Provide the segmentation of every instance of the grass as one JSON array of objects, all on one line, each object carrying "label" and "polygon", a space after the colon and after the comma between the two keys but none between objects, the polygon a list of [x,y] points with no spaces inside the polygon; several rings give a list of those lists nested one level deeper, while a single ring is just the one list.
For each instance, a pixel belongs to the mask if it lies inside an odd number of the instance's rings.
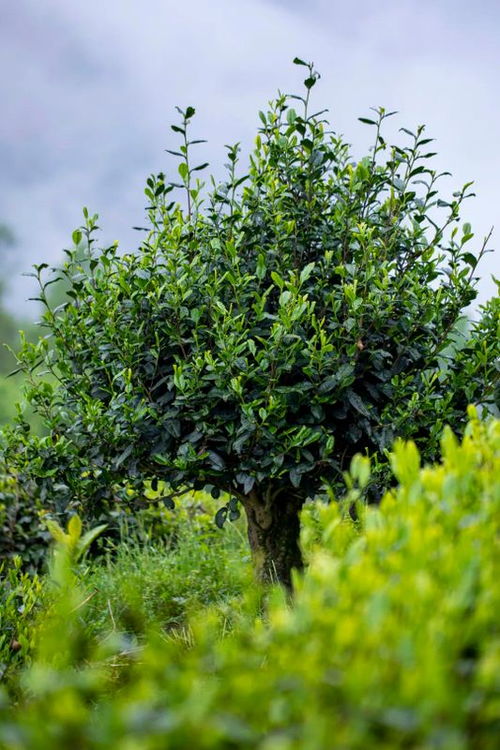
[{"label": "grass", "polygon": [[83,571],[83,580],[89,599],[85,614],[88,627],[95,634],[117,631],[141,633],[154,624],[166,631],[183,627],[190,615],[209,605],[221,606],[238,596],[249,586],[252,574],[246,539],[240,524],[227,524],[222,531],[215,527],[208,513],[206,519],[177,526],[176,533],[167,537],[166,541],[141,542],[137,538],[123,539],[112,555],[88,565]]}]

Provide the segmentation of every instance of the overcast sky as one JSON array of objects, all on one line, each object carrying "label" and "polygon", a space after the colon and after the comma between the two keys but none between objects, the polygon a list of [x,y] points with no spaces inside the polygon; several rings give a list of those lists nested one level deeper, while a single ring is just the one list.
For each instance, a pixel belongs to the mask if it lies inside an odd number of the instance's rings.
[{"label": "overcast sky", "polygon": [[58,263],[85,206],[100,214],[103,244],[115,240],[131,251],[140,238],[130,227],[143,224],[144,182],[149,173],[173,167],[164,149],[177,145],[168,124],[175,122],[174,105],[197,107],[194,135],[209,139],[200,155],[220,175],[225,143],[240,141],[249,149],[258,126],[257,112],[279,90],[289,92],[300,90],[303,71],[290,63],[295,55],[314,61],[323,77],[314,91],[318,108],[329,107],[332,126],[352,143],[357,157],[367,150],[370,131],[356,119],[378,105],[399,111],[397,126],[427,125],[427,133],[437,139],[437,168],[451,171],[454,177],[442,186],[449,194],[468,180],[475,180],[476,199],[467,203],[463,218],[472,222],[478,244],[493,223],[497,228],[490,246],[499,248],[482,263],[481,301],[495,293],[490,274],[500,275],[500,47],[500,3],[496,0],[350,0],[191,0],[185,3],[167,0],[0,0],[0,221],[9,224],[18,239],[15,252],[0,261],[11,268],[10,305],[23,311],[30,289],[20,275],[36,262]]}]

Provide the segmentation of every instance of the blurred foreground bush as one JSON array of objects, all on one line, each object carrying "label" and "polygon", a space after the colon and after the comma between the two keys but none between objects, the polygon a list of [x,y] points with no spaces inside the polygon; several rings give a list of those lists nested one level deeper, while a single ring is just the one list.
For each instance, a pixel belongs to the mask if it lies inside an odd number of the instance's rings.
[{"label": "blurred foreground bush", "polygon": [[[58,546],[52,569],[57,601],[42,621],[37,657],[20,682],[25,695],[15,707],[4,693],[0,710],[0,745],[8,750],[75,747],[162,750],[166,748],[259,748],[263,750],[429,748],[452,750],[497,748],[500,729],[500,554],[500,421],[479,422],[474,412],[461,445],[448,429],[442,439],[442,464],[422,468],[414,443],[396,443],[391,462],[400,487],[385,494],[380,508],[358,506],[359,522],[355,526],[340,503],[303,511],[303,544],[311,561],[307,574],[297,580],[295,601],[292,607],[281,590],[273,588],[262,613],[262,592],[252,589],[233,612],[232,628],[226,633],[224,612],[204,608],[183,636],[150,630],[144,648],[130,648],[117,630],[95,641],[84,624],[87,594],[73,572],[69,551]],[[367,464],[358,461],[353,465],[351,503],[367,478]]]}]

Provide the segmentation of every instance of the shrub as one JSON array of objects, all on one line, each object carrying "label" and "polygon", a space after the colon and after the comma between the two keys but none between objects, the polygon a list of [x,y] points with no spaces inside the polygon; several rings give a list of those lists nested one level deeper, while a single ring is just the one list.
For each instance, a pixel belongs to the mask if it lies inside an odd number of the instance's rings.
[{"label": "shrub", "polygon": [[42,607],[43,595],[43,585],[41,579],[36,575],[30,575],[22,570],[21,557],[15,557],[8,569],[0,563],[0,681],[7,681],[20,665],[26,663],[34,644],[35,638],[35,613]]},{"label": "shrub", "polygon": [[[228,147],[228,179],[206,192],[197,176],[207,165],[194,162],[190,125],[195,110],[188,106],[173,129],[181,138],[177,176],[171,182],[161,173],[147,180],[149,231],[137,253],[120,253],[115,245],[94,252],[97,217],[85,212],[85,225],[73,234],[75,246],[62,273],[68,286],[69,303],[52,311],[43,273],[46,263],[36,268],[49,336],[21,353],[21,367],[29,374],[42,360],[60,386],[33,382],[28,394],[44,418],[51,435],[31,453],[33,473],[45,492],[70,506],[83,505],[91,516],[106,508],[123,476],[140,488],[145,480],[165,480],[175,492],[210,485],[216,495],[227,493],[216,519],[218,524],[237,514],[240,501],[246,513],[250,543],[260,576],[290,585],[291,567],[302,567],[299,545],[299,512],[305,501],[322,490],[325,480],[337,487],[356,452],[382,457],[396,436],[415,439],[426,460],[435,455],[444,423],[462,426],[467,403],[493,403],[500,399],[498,322],[499,300],[491,300],[465,346],[444,361],[464,309],[475,299],[476,265],[487,249],[488,237],[475,253],[469,250],[473,236],[469,223],[457,226],[463,201],[471,195],[469,182],[448,201],[438,197],[439,174],[432,168],[430,148],[423,126],[405,132],[408,142],[389,146],[381,133],[390,114],[381,108],[363,121],[374,129],[373,153],[355,164],[346,141],[331,131],[322,113],[311,113],[310,93],[319,76],[310,64],[294,60],[308,70],[303,96],[279,96],[264,114],[246,175],[238,173],[238,146]],[[177,187],[184,191],[185,208],[171,196]],[[375,472],[370,493],[380,496]],[[88,247],[88,257],[81,263],[81,242]]]},{"label": "shrub", "polygon": [[[390,459],[400,486],[386,493],[380,507],[359,506],[360,521],[355,525],[336,503],[304,511],[304,534],[317,540],[307,573],[298,580],[293,608],[278,587],[270,594],[266,615],[256,616],[254,590],[241,604],[239,621],[230,634],[222,636],[222,616],[217,611],[203,610],[192,622],[189,642],[152,632],[144,650],[132,653],[110,639],[100,641],[93,651],[83,650],[74,611],[69,621],[63,597],[64,622],[54,616],[42,640],[39,658],[24,678],[26,697],[15,710],[4,708],[0,724],[0,741],[8,749],[80,746],[88,748],[127,747],[149,750],[164,748],[258,748],[262,750],[436,748],[451,750],[495,750],[500,729],[499,711],[500,636],[498,627],[500,560],[498,549],[500,509],[500,420],[482,423],[472,414],[462,444],[447,429],[442,440],[443,460],[439,465],[421,468],[415,443],[398,442]],[[367,480],[366,464],[355,462],[353,481],[359,485]],[[48,646],[55,642],[65,644],[55,655]],[[73,594],[83,602],[85,595],[72,585]],[[357,500],[360,488],[355,486],[349,502]],[[69,628],[74,641],[63,641]]]},{"label": "shrub", "polygon": [[50,535],[41,521],[43,510],[38,498],[35,482],[29,480],[23,481],[18,474],[10,471],[7,466],[3,465],[0,458],[0,564],[7,564],[15,558],[17,559],[16,566],[22,561],[23,568],[31,573],[41,568],[44,561],[48,542]]}]

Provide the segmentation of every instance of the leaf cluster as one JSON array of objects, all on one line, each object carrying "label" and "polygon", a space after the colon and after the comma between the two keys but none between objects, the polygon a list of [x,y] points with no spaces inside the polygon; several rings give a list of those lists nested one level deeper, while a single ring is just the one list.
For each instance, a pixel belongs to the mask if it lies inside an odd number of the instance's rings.
[{"label": "leaf cluster", "polygon": [[[494,403],[498,396],[498,299],[492,301],[459,354],[443,362],[458,321],[475,296],[476,266],[487,249],[487,240],[473,252],[471,225],[457,226],[463,202],[472,195],[470,182],[446,201],[439,197],[438,184],[443,177],[432,168],[433,152],[423,126],[405,131],[403,144],[387,144],[383,132],[389,113],[379,107],[371,118],[359,118],[375,131],[371,154],[355,163],[347,142],[330,128],[324,112],[310,113],[310,93],[319,76],[312,65],[294,60],[308,68],[304,95],[279,95],[260,116],[261,123],[245,173],[239,171],[239,144],[228,146],[227,180],[205,184],[198,176],[208,165],[191,157],[200,141],[189,136],[194,107],[180,110],[181,122],[172,129],[182,137],[177,157],[179,183],[159,173],[146,181],[148,233],[136,253],[121,253],[116,245],[96,250],[97,216],[84,211],[85,224],[76,231],[62,271],[69,301],[53,310],[48,301],[45,264],[36,267],[47,335],[37,346],[25,345],[19,364],[28,373],[42,364],[58,383],[56,389],[34,380],[29,394],[51,431],[37,477],[68,486],[67,498],[85,494],[99,503],[121,475],[136,483],[153,478],[167,481],[174,491],[208,485],[240,499],[253,490],[312,497],[328,482],[338,482],[356,452],[383,457],[395,436],[414,437],[425,457],[434,455],[443,423],[463,424],[466,403]],[[83,456],[97,495],[74,486],[79,457]],[[87,247],[84,261],[76,248]]]}]

